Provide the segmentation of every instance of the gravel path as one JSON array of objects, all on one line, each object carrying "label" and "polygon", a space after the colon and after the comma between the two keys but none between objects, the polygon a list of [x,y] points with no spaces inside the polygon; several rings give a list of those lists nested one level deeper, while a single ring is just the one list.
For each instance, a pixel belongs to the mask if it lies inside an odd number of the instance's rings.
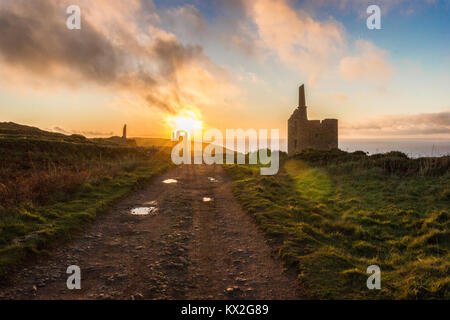
[{"label": "gravel path", "polygon": [[[59,248],[52,249],[48,257],[39,257],[20,270],[0,285],[0,299],[296,299],[296,275],[284,271],[273,249],[267,244],[263,235],[249,216],[243,212],[231,193],[231,182],[221,166],[191,165],[178,167],[156,179],[146,188],[121,201],[100,217],[75,239]],[[71,264],[81,267],[81,290],[68,290],[66,286],[67,275],[66,270]],[[130,214],[131,209],[141,206],[157,206],[156,214],[139,216]],[[176,179],[176,183],[162,183],[167,179]]]}]

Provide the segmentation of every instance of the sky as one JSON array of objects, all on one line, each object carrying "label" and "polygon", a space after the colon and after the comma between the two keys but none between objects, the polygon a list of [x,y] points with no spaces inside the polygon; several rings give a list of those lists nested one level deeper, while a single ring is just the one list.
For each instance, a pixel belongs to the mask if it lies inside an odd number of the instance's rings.
[{"label": "sky", "polygon": [[[209,1],[147,0],[1,0],[0,5],[0,122],[11,121],[69,134],[80,133],[89,136],[107,136],[121,133],[123,124],[127,123],[129,136],[161,137],[170,138],[171,120],[181,116],[192,116],[202,121],[204,128],[233,129],[279,129],[282,139],[287,135],[287,119],[297,106],[298,85],[305,84],[309,119],[339,118],[339,133],[342,138],[450,138],[450,0],[385,0],[381,1],[351,0],[213,0]],[[368,5],[377,4],[381,10],[381,30],[368,30],[366,23]],[[66,7],[77,4],[81,10],[81,30],[68,30]]]}]

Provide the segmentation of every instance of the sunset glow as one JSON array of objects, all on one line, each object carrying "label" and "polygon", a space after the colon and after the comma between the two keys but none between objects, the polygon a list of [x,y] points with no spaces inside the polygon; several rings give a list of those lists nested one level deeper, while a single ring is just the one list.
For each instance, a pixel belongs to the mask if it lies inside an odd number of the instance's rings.
[{"label": "sunset glow", "polygon": [[[130,136],[169,137],[173,127],[194,128],[202,123],[221,130],[228,128],[279,128],[281,138],[286,138],[288,118],[296,106],[298,85],[305,83],[307,89],[307,104],[311,119],[339,118],[339,135],[343,138],[450,138],[449,111],[450,92],[448,88],[450,63],[448,4],[442,1],[379,1],[382,11],[382,29],[370,30],[366,27],[367,1],[258,0],[219,1],[215,2],[142,0],[119,1],[65,1],[35,0],[23,5],[24,1],[3,1],[0,7],[0,18],[13,27],[2,31],[0,46],[0,118],[67,134],[78,133],[91,137],[120,134],[123,123],[127,123]],[[68,30],[65,26],[65,9],[67,4],[76,4],[82,9],[82,30]],[[187,106],[195,106],[195,116],[183,113]],[[34,30],[30,35],[19,34],[17,30]],[[45,23],[38,22],[41,15],[45,17]]]},{"label": "sunset glow", "polygon": [[172,116],[168,117],[167,121],[169,125],[172,129],[173,131],[180,130],[184,130],[193,134],[194,130],[200,130],[203,128],[203,124],[201,120],[198,119],[196,114],[193,112],[185,112],[180,115]]}]

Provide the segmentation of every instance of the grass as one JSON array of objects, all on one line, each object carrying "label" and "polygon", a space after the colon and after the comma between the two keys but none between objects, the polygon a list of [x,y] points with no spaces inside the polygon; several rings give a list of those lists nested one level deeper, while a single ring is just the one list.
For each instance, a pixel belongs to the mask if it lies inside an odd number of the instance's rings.
[{"label": "grass", "polygon": [[140,149],[132,147],[114,147],[91,144],[60,141],[49,141],[37,139],[1,139],[0,144],[0,205],[4,207],[16,206],[28,202],[40,205],[59,197],[58,195],[70,194],[86,182],[107,176],[113,177],[122,171],[131,170],[137,167],[153,154],[157,149]]},{"label": "grass", "polygon": [[9,130],[7,135],[0,136],[0,276],[5,276],[16,266],[32,255],[38,253],[45,253],[48,248],[70,238],[88,222],[93,221],[98,214],[104,212],[111,204],[150,181],[154,177],[170,167],[168,151],[163,148],[145,148],[119,143],[115,144],[108,140],[104,142],[98,139],[94,141],[79,137],[68,137],[32,131],[33,135],[27,135],[21,127],[21,132]]},{"label": "grass", "polygon": [[[252,215],[269,237],[279,248],[279,254],[286,265],[296,268],[300,285],[304,289],[303,298],[338,299],[450,299],[450,231],[449,227],[450,187],[450,174],[448,168],[448,157],[416,160],[397,153],[369,157],[363,153],[330,152],[308,152],[294,156],[285,161],[279,175],[262,177],[256,168],[235,165],[226,167],[234,180],[233,192],[248,213]],[[381,267],[381,290],[368,290],[366,284],[368,276],[365,269],[374,264]]]}]

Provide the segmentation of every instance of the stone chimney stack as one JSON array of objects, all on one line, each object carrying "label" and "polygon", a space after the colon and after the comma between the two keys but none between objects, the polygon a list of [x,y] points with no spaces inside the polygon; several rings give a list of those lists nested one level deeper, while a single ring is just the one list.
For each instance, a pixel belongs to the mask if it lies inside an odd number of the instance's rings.
[{"label": "stone chimney stack", "polygon": [[123,134],[122,139],[126,140],[127,138],[127,125],[125,124],[123,128]]},{"label": "stone chimney stack", "polygon": [[305,90],[304,84],[302,84],[299,88],[299,106],[297,107],[306,107]]},{"label": "stone chimney stack", "polygon": [[305,96],[305,88],[303,83],[299,88],[299,105],[297,109],[298,110],[299,118],[297,119],[301,119],[305,121],[308,120],[307,113],[306,101]]}]

